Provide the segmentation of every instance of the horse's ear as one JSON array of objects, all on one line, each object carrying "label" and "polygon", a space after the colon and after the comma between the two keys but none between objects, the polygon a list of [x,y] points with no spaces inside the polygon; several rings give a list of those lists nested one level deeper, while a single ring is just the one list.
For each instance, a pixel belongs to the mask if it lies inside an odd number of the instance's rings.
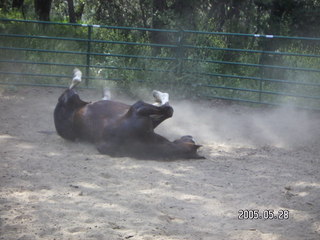
[{"label": "horse's ear", "polygon": [[194,152],[191,158],[198,159],[207,159],[205,157],[198,154],[197,151],[201,146],[202,148],[202,145],[195,145],[197,144],[193,145],[193,150]]},{"label": "horse's ear", "polygon": [[194,147],[196,150],[203,146],[204,145],[194,145]]}]

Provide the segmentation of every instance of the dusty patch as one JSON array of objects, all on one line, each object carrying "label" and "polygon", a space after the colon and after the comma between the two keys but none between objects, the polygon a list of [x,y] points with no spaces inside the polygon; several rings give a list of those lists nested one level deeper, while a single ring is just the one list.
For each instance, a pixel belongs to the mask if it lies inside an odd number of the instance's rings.
[{"label": "dusty patch", "polygon": [[[320,178],[319,174],[320,166],[320,115],[314,113],[283,109],[262,110],[243,107],[212,107],[184,102],[180,103],[171,102],[175,110],[174,118],[165,122],[158,131],[172,139],[181,135],[192,134],[203,146],[202,153],[208,158],[204,160],[156,161],[144,161],[126,158],[113,158],[100,155],[91,144],[67,142],[56,135],[53,124],[52,113],[61,89],[34,88],[24,88],[12,93],[1,91],[0,100],[0,187],[0,239],[177,239],[276,239],[320,239]],[[268,209],[289,211],[289,220],[272,219],[238,220],[240,209],[264,211]],[[98,93],[91,91],[80,91],[85,101],[99,99]]]}]

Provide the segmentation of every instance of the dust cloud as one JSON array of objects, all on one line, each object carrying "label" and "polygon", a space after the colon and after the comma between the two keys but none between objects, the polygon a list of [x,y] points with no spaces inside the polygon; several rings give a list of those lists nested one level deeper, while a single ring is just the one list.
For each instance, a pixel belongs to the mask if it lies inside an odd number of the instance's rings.
[{"label": "dust cloud", "polygon": [[213,106],[209,108],[206,103],[196,103],[188,101],[182,101],[180,102],[171,102],[175,112],[173,118],[167,120],[156,130],[167,136],[174,138],[184,135],[191,135],[201,144],[209,144],[213,143],[226,144],[238,146],[256,146],[254,147],[269,145],[277,147],[292,148],[311,144],[315,144],[320,135],[319,118],[311,117],[314,113],[289,107],[273,108],[253,108],[237,105]]},{"label": "dust cloud", "polygon": [[[233,147],[257,147],[270,146],[282,148],[311,147],[316,147],[320,139],[320,120],[319,113],[287,106],[279,107],[253,107],[237,104],[228,104],[216,101],[201,101],[177,100],[170,94],[170,105],[174,108],[174,113],[172,118],[166,120],[155,129],[156,132],[166,137],[170,140],[174,140],[184,135],[192,135],[198,144],[207,145],[221,145]],[[125,102],[130,105],[138,100],[142,100],[148,103],[154,103],[151,89],[140,88],[130,89],[134,96],[127,96],[122,94],[117,90],[111,87],[112,96],[112,100]],[[91,101],[99,100],[102,95],[93,92],[88,96],[81,93],[82,99]]]},{"label": "dust cloud", "polygon": [[[268,107],[264,106],[258,107],[253,107],[237,104],[228,104],[216,101],[201,101],[197,102],[186,100],[175,100],[175,96],[170,95],[170,104],[174,110],[173,117],[163,122],[155,131],[160,134],[172,140],[179,138],[184,135],[192,135],[198,144],[207,145],[217,144],[224,145],[228,145],[232,147],[257,147],[270,146],[282,148],[291,148],[311,146],[316,147],[320,139],[320,117],[319,113],[301,109],[290,106],[276,107]],[[140,99],[151,104],[154,101],[150,90],[143,88],[130,89],[135,95],[134,99],[130,98],[120,97],[121,100],[131,105],[135,101]]]}]

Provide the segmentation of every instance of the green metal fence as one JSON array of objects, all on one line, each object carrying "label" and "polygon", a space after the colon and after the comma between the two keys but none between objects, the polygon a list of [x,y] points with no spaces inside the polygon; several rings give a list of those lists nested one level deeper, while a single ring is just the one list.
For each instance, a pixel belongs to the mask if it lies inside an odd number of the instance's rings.
[{"label": "green metal fence", "polygon": [[72,68],[77,67],[84,71],[85,87],[99,87],[110,84],[129,89],[143,87],[160,88],[199,98],[214,98],[260,104],[281,105],[291,104],[295,106],[320,110],[320,38],[293,37],[269,35],[209,32],[185,30],[173,30],[121,27],[81,24],[60,23],[7,19],[0,19],[0,84],[66,87]]}]

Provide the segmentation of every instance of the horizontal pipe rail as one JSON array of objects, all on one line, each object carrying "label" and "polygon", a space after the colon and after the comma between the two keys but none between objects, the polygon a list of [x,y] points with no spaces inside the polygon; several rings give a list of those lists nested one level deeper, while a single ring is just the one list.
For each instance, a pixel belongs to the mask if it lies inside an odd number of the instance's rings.
[{"label": "horizontal pipe rail", "polygon": [[296,53],[284,52],[268,51],[260,50],[244,49],[228,48],[224,48],[205,46],[198,46],[188,45],[184,45],[182,46],[186,48],[201,49],[213,50],[226,51],[238,52],[255,53],[261,54],[276,55],[290,56],[307,57],[320,58],[320,55],[316,54],[306,54]]},{"label": "horizontal pipe rail", "polygon": [[72,26],[79,27],[83,27],[102,28],[110,29],[125,30],[131,30],[142,31],[161,32],[176,33],[180,32],[179,30],[161,29],[144,28],[132,27],[108,26],[106,25],[84,24],[72,23],[64,23],[54,22],[44,21],[28,20],[12,19],[0,18],[0,21],[8,22],[12,22],[31,23],[38,24],[53,25]]},{"label": "horizontal pipe rail", "polygon": [[320,41],[320,38],[306,37],[293,37],[287,36],[273,35],[257,34],[253,34],[235,33],[217,32],[196,31],[192,30],[183,30],[184,33],[198,34],[209,35],[223,35],[228,36],[247,37],[259,38],[276,39],[280,39],[299,40],[316,41]]},{"label": "horizontal pipe rail", "polygon": [[236,102],[240,102],[252,104],[257,104],[261,105],[270,106],[280,107],[287,106],[294,107],[300,109],[315,111],[319,111],[320,109],[311,107],[303,106],[299,105],[295,105],[280,103],[271,102],[259,101],[250,100],[246,99],[238,98],[225,97],[221,96],[203,95],[201,96],[209,100],[212,99],[217,99],[229,101]]},{"label": "horizontal pipe rail", "polygon": [[[95,56],[115,57],[130,58],[142,59],[153,60],[173,61],[177,60],[175,59],[177,58],[167,57],[157,57],[151,56],[135,55],[121,54],[101,53],[91,52],[90,55]],[[41,52],[48,53],[54,53],[69,54],[86,55],[89,53],[85,52],[72,51],[58,50],[39,49],[27,48],[7,47],[0,47],[0,49],[8,50],[21,51]]]},{"label": "horizontal pipe rail", "polygon": [[[269,94],[274,95],[278,95],[294,97],[301,98],[316,99],[320,99],[320,97],[316,96],[311,96],[295,94],[282,92],[262,91],[254,89],[240,88],[231,87],[225,86],[219,86],[211,84],[203,84],[201,83],[197,84],[187,83],[184,85],[203,87],[207,87],[228,90],[241,91],[257,93]],[[0,71],[0,76],[1,74],[23,76],[44,77],[67,78],[71,78],[70,77],[69,75],[58,75],[46,74],[30,73],[10,72],[6,72]],[[107,78],[109,79],[98,77],[91,77],[88,79],[97,80],[103,80],[120,81],[124,79],[114,78]],[[137,81],[141,82],[144,80],[138,80]],[[88,78],[85,75],[84,78]]]},{"label": "horizontal pipe rail", "polygon": [[[172,44],[166,44],[144,43],[135,42],[119,41],[97,40],[91,40],[79,38],[70,38],[62,37],[44,36],[28,35],[14,34],[6,34],[0,33],[0,36],[5,37],[31,38],[37,39],[50,40],[76,41],[81,42],[103,43],[116,44],[129,45],[144,46],[153,47],[176,48],[178,47],[178,45]],[[308,54],[295,53],[287,52],[278,52],[258,50],[244,49],[226,48],[222,48],[206,46],[183,45],[181,45],[181,47],[186,48],[197,49],[218,50],[223,51],[244,52],[262,54],[279,55],[292,56],[315,57],[319,59],[320,55]]]},{"label": "horizontal pipe rail", "polygon": [[[0,71],[0,74],[9,75],[23,76],[34,77],[42,77],[59,78],[67,78],[71,79],[71,76],[69,75],[50,74],[30,73],[14,72],[12,72]],[[83,76],[81,77],[85,79],[98,80],[103,80],[120,81],[124,79],[118,78],[111,78],[95,77],[91,77]]]},{"label": "horizontal pipe rail", "polygon": [[244,76],[227,74],[211,73],[202,72],[198,72],[186,71],[186,73],[198,75],[201,75],[215,77],[229,78],[244,79],[259,81],[271,82],[287,84],[301,85],[312,86],[320,87],[320,83],[304,82],[291,81],[282,79],[263,78],[259,77]]},{"label": "horizontal pipe rail", "polygon": [[229,90],[242,91],[246,92],[259,93],[273,95],[279,95],[292,97],[303,98],[320,100],[320,97],[316,96],[312,96],[296,94],[289,93],[283,92],[278,92],[268,91],[262,90],[262,91],[254,89],[240,88],[230,87],[224,86],[220,86],[209,84],[199,84],[199,86],[206,87],[221,89]]},{"label": "horizontal pipe rail", "polygon": [[200,63],[202,62],[205,63],[223,64],[228,65],[234,65],[248,67],[252,67],[261,68],[261,67],[265,68],[280,69],[285,70],[300,71],[315,72],[319,72],[320,74],[320,69],[310,68],[291,67],[285,66],[271,65],[259,64],[247,63],[233,62],[227,61],[211,60],[193,59],[187,58],[183,58],[183,61],[199,62]]},{"label": "horizontal pipe rail", "polygon": [[112,44],[131,45],[140,46],[155,47],[174,48],[178,47],[176,46],[178,45],[169,44],[165,44],[145,43],[134,42],[120,41],[115,41],[99,40],[79,38],[69,38],[63,37],[43,36],[30,35],[14,34],[6,34],[0,33],[0,37],[11,37],[16,38],[14,37],[21,38],[29,38],[47,40],[57,40],[68,41],[83,42],[102,43]]},{"label": "horizontal pipe rail", "polygon": [[[88,66],[84,64],[71,64],[65,63],[45,62],[34,62],[22,60],[1,60],[0,58],[0,63],[5,63],[20,64],[39,65],[57,66],[64,67],[73,67],[84,68]],[[141,71],[161,72],[171,73],[175,72],[174,70],[156,69],[151,68],[145,69],[147,68],[141,68],[112,66],[94,65],[90,65],[90,68],[106,69],[119,70]]]},{"label": "horizontal pipe rail", "polygon": [[[242,79],[246,79],[258,81],[274,82],[278,83],[289,84],[300,85],[313,86],[320,87],[320,83],[304,82],[291,81],[287,80],[273,79],[256,77],[244,76],[236,75],[224,74],[220,74],[201,72],[195,72],[187,71],[185,72],[189,74],[200,75],[205,75],[213,77],[234,78]],[[59,63],[39,62],[35,62],[16,60],[9,61],[7,60],[0,60],[0,62],[13,63],[27,64],[44,65],[60,66],[69,67],[85,67],[88,65],[80,64],[75,64]],[[163,72],[172,73],[176,70],[151,69],[135,68],[126,67],[108,66],[94,65],[90,65],[91,68],[100,68],[118,70],[125,70],[140,71],[144,71]],[[9,72],[6,73],[9,74]]]}]

